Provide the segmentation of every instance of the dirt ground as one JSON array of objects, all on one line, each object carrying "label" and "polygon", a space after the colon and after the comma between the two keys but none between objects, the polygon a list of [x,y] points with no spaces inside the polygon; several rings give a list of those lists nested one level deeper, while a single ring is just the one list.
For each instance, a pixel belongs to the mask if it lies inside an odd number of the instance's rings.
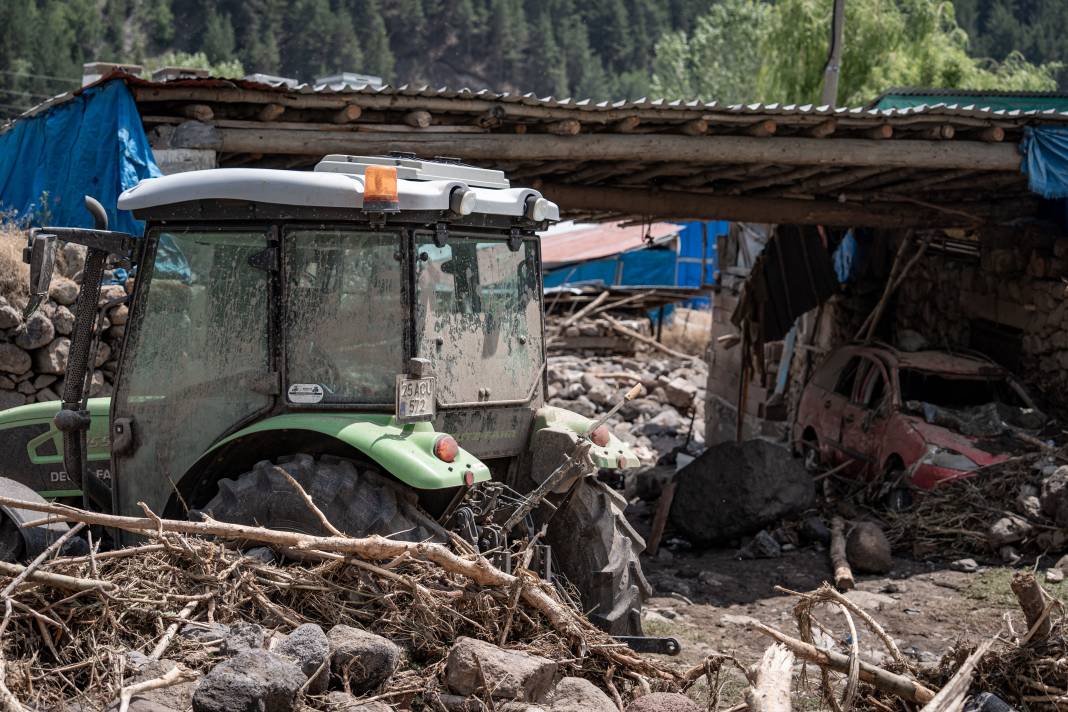
[{"label": "dirt ground", "polygon": [[[770,642],[745,624],[752,618],[798,637],[792,610],[797,598],[776,590],[776,586],[797,591],[812,591],[832,575],[826,551],[810,548],[789,552],[776,559],[738,560],[736,549],[678,553],[643,560],[643,566],[656,591],[645,612],[645,634],[676,637],[682,645],[681,655],[670,659],[687,668],[715,653],[733,655],[745,666],[757,661]],[[857,589],[846,595],[869,613],[887,630],[905,654],[924,664],[935,664],[956,641],[977,641],[1005,629],[1006,613],[1017,631],[1024,625],[1008,585],[1014,569],[1003,567],[984,567],[974,574],[950,570],[947,564],[924,563],[897,558],[890,576],[858,576]],[[799,708],[813,708],[820,704],[815,690],[820,678],[812,667],[805,682],[800,679],[800,665],[795,668],[795,694]],[[723,708],[740,702],[744,683],[739,674],[729,674],[721,693]],[[877,664],[884,660],[883,650],[872,635],[861,629],[859,639],[862,658]],[[844,637],[848,629],[841,617],[826,608],[820,620]],[[1066,584],[1043,584],[1063,601]],[[707,690],[696,688],[693,697],[707,700]]]}]

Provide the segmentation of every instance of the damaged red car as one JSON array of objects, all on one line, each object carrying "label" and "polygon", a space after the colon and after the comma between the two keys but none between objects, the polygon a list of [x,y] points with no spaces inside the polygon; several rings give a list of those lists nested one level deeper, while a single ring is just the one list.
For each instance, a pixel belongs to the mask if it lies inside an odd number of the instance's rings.
[{"label": "damaged red car", "polygon": [[829,355],[803,390],[793,435],[795,450],[803,454],[809,468],[842,465],[843,474],[869,479],[885,477],[887,481],[928,489],[943,481],[964,477],[983,466],[1002,461],[1020,448],[1020,437],[1033,436],[1047,421],[1021,386],[1007,370],[982,356],[935,351],[905,352],[877,343],[842,347]]}]

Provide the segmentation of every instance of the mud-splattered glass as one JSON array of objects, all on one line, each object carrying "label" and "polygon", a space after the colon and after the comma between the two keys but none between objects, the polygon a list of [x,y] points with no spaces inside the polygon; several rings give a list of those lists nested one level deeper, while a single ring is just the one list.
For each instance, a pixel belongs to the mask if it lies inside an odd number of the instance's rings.
[{"label": "mud-splattered glass", "polygon": [[144,269],[140,278],[147,279],[127,327],[129,332],[123,360],[115,417],[132,417],[138,447],[118,459],[125,502],[158,502],[158,495],[169,496],[172,485],[223,434],[270,405],[269,389],[262,387],[269,373],[267,272],[251,267],[248,260],[268,246],[264,232],[193,231],[161,233],[152,271]]},{"label": "mud-splattered glass", "polygon": [[538,289],[536,251],[531,241],[524,241],[518,251],[512,251],[506,241],[489,241],[450,234],[448,243],[439,249],[428,235],[417,235],[416,258],[416,334],[418,356],[430,359],[437,384],[439,406],[463,403],[525,400],[531,396],[538,381],[543,359],[540,293]]},{"label": "mud-splattered glass", "polygon": [[404,369],[404,338],[408,321],[405,307],[401,233],[348,230],[297,230],[287,231],[284,238],[285,305],[284,310],[288,380],[286,398],[293,404],[337,403],[384,404],[394,401],[395,377]]}]

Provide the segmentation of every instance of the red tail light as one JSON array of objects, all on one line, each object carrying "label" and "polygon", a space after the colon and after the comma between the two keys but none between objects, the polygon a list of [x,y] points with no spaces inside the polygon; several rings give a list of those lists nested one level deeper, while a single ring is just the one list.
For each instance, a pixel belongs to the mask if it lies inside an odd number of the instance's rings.
[{"label": "red tail light", "polygon": [[450,463],[454,461],[458,453],[459,448],[457,443],[453,437],[449,435],[441,435],[436,440],[433,447],[433,451],[435,456],[442,461]]},{"label": "red tail light", "polygon": [[596,445],[602,447],[606,446],[609,442],[610,438],[610,433],[606,425],[601,425],[594,430],[590,435],[591,441]]}]

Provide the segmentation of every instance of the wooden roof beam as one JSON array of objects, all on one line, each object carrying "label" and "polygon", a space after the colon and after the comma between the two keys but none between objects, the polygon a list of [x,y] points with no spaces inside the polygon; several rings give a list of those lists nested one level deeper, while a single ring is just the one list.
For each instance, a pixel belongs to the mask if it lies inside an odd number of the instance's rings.
[{"label": "wooden roof beam", "polygon": [[227,129],[200,125],[183,131],[192,121],[176,128],[174,147],[209,148],[230,152],[263,152],[295,154],[364,153],[384,154],[394,150],[414,151],[423,155],[452,155],[476,161],[513,160],[623,161],[644,157],[660,161],[699,164],[768,164],[806,166],[992,170],[1018,172],[1020,160],[1015,143],[986,143],[966,141],[869,140],[844,138],[831,140],[796,137],[700,136],[590,133],[565,137],[542,134],[507,135],[491,134],[436,135],[432,132],[407,133],[395,132],[304,131],[283,129]]},{"label": "wooden roof beam", "polygon": [[942,211],[907,201],[862,203],[825,200],[807,200],[718,196],[680,192],[582,186],[556,183],[548,183],[537,186],[548,198],[557,202],[563,211],[608,211],[628,215],[643,215],[673,218],[714,219],[806,225],[821,225],[843,227],[865,226],[883,228],[974,226],[997,217],[987,205],[947,206]]}]

